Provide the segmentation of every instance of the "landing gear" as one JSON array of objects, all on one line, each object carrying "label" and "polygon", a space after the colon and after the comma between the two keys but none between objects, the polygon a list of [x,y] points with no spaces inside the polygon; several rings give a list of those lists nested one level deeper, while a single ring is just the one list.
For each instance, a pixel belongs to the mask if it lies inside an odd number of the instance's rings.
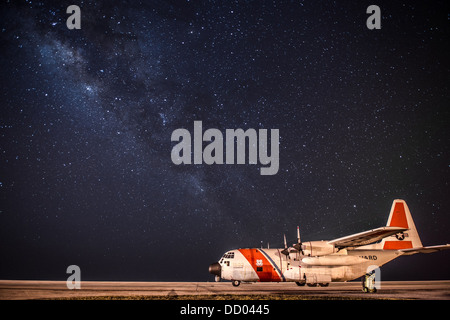
[{"label": "landing gear", "polygon": [[[329,283],[308,283],[307,285],[310,287],[318,287],[316,286],[324,287],[328,287],[329,285]],[[295,283],[299,286],[305,286],[306,282],[297,282]]]},{"label": "landing gear", "polygon": [[362,291],[365,293],[375,293],[377,290],[375,286],[375,272],[371,272],[373,273],[368,273],[362,277]]},{"label": "landing gear", "polygon": [[238,280],[233,280],[232,283],[232,285],[236,287],[240,285],[240,281]]},{"label": "landing gear", "polygon": [[365,293],[376,293],[377,289],[376,291],[376,288],[370,289],[366,287],[363,287],[362,291]]}]

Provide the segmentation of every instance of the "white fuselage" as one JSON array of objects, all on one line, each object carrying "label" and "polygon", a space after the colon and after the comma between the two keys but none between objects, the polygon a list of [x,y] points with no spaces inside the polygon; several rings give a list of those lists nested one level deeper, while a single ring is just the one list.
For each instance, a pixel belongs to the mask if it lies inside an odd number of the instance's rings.
[{"label": "white fuselage", "polygon": [[313,283],[327,283],[337,281],[346,281],[358,278],[392,260],[399,256],[394,250],[366,249],[362,247],[358,249],[345,249],[338,252],[320,256],[315,256],[303,255],[294,249],[288,255],[282,254],[282,249],[260,249],[256,248],[242,249],[238,249],[229,251],[220,259],[221,273],[220,277],[227,280],[234,280],[246,282],[282,282],[287,281]]}]

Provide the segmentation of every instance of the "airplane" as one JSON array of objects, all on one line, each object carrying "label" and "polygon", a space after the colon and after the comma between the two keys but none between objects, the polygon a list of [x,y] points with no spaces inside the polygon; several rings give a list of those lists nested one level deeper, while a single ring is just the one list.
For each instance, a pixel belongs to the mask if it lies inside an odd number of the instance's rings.
[{"label": "airplane", "polygon": [[363,292],[375,292],[376,288],[370,280],[375,278],[377,269],[387,263],[401,256],[412,255],[418,253],[429,253],[447,249],[450,249],[450,244],[423,247],[409,209],[405,201],[397,198],[392,205],[386,226],[327,241],[326,240],[301,242],[299,227],[297,227],[297,243],[288,247],[284,236],[284,248],[263,249],[259,248],[247,248],[230,250],[225,253],[219,261],[209,265],[209,272],[215,276],[215,281],[226,280],[231,280],[233,286],[239,286],[241,282],[294,282],[300,286],[328,286],[330,282],[344,282],[363,277]]}]

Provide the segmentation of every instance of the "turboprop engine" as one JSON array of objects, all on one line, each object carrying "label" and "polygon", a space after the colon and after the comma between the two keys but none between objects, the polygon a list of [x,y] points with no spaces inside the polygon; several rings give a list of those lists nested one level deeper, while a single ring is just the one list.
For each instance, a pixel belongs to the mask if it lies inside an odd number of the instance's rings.
[{"label": "turboprop engine", "polygon": [[303,256],[311,257],[314,256],[320,256],[332,254],[338,251],[333,244],[329,244],[328,241],[316,241],[302,242],[300,238],[300,233],[298,225],[297,228],[297,243],[292,246],[288,248],[285,235],[284,238],[284,244],[285,248],[280,252],[285,255],[289,257],[291,252],[296,252]]},{"label": "turboprop engine", "polygon": [[337,252],[337,250],[334,246],[333,244],[330,244],[326,241],[310,241],[308,242],[303,242],[301,247],[302,249],[303,255],[312,257],[313,256],[317,256],[328,255]]},{"label": "turboprop engine", "polygon": [[338,255],[332,255],[317,257],[307,257],[302,259],[302,262],[307,265],[320,266],[345,266],[349,265],[360,264],[366,262],[367,260],[363,258],[355,256],[342,255],[336,254]]}]

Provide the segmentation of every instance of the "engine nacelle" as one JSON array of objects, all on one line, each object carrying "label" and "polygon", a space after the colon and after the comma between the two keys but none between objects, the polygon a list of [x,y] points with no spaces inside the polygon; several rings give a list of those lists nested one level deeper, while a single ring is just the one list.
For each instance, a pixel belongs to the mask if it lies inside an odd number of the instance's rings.
[{"label": "engine nacelle", "polygon": [[363,258],[357,256],[339,255],[327,255],[329,256],[313,257],[307,257],[302,259],[302,262],[307,265],[318,266],[345,266],[359,264],[366,262],[367,260]]},{"label": "engine nacelle", "polygon": [[307,242],[303,242],[302,245],[302,250],[304,255],[307,256],[319,256],[331,254],[337,252],[337,250],[334,246],[333,244],[330,244],[326,241],[311,241]]}]

